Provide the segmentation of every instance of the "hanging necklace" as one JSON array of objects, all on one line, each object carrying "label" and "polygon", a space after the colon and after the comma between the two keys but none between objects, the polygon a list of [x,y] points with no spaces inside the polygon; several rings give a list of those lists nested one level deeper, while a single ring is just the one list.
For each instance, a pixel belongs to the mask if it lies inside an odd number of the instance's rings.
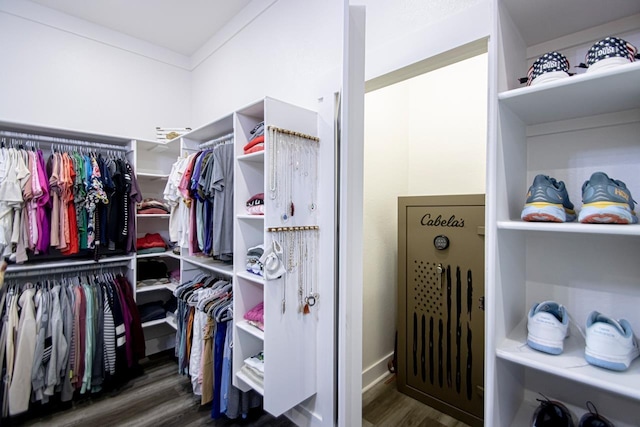
[{"label": "hanging necklace", "polygon": [[278,144],[277,141],[277,131],[269,126],[268,133],[270,146],[269,147],[269,163],[270,171],[269,169],[270,184],[269,188],[270,192],[270,196],[271,200],[275,200],[278,196],[277,173],[278,168],[277,159]]},{"label": "hanging necklace", "polygon": [[318,153],[319,149],[318,146],[318,142],[309,141],[308,146],[309,160],[308,158],[309,167],[310,171],[308,179],[308,184],[311,190],[310,192],[311,198],[309,206],[309,211],[314,212],[318,209],[316,196],[317,194],[318,176]]},{"label": "hanging necklace", "polygon": [[[307,276],[307,280],[309,284],[309,292],[305,300],[307,307],[313,307],[318,303],[319,295],[315,291],[317,280],[317,267],[314,262],[309,262],[309,258],[314,261],[317,249],[318,235],[316,230],[310,227],[309,228],[307,241],[305,245],[305,259],[310,271]],[[311,240],[311,245],[307,242]],[[308,255],[310,251],[312,255]]]}]

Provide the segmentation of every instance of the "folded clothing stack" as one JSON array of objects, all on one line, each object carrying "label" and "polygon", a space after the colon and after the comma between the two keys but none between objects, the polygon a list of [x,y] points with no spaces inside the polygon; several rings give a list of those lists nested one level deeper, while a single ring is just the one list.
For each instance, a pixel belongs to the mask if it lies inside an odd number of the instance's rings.
[{"label": "folded clothing stack", "polygon": [[251,139],[243,148],[244,154],[248,154],[264,150],[264,121],[257,124],[250,133],[252,134]]},{"label": "folded clothing stack", "polygon": [[144,237],[138,238],[137,237],[136,244],[137,253],[139,254],[154,253],[163,252],[167,249],[167,244],[159,233],[147,233]]},{"label": "folded clothing stack", "polygon": [[260,303],[246,313],[245,312],[244,319],[250,324],[264,331],[264,305],[262,301]]},{"label": "folded clothing stack", "polygon": [[264,215],[264,193],[258,193],[251,197],[246,203],[246,210],[249,215]]},{"label": "folded clothing stack", "polygon": [[247,254],[246,266],[246,270],[251,273],[261,276],[263,275],[263,265],[260,259],[264,252],[264,246],[261,244],[254,247],[248,249]]},{"label": "folded clothing stack", "polygon": [[145,198],[142,202],[137,204],[137,214],[169,214],[170,211],[167,205],[163,202],[157,199],[151,198]]},{"label": "folded clothing stack", "polygon": [[140,314],[140,319],[142,323],[154,320],[162,319],[166,317],[167,313],[171,313],[175,312],[177,305],[176,298],[172,298],[165,302],[161,301],[155,301],[143,304],[138,305],[138,310]]},{"label": "folded clothing stack", "polygon": [[264,383],[264,354],[261,350],[261,352],[251,357],[244,360],[244,364],[240,370],[248,377],[261,385]]}]

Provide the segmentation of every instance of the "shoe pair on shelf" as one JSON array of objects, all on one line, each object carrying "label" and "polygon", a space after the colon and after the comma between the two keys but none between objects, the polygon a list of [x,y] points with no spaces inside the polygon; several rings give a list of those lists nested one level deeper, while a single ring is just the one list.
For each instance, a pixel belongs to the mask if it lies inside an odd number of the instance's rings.
[{"label": "shoe pair on shelf", "polygon": [[[630,324],[626,319],[616,320],[594,310],[586,319],[585,358],[589,364],[616,371],[623,371],[629,368],[632,361],[640,355],[637,342]],[[528,346],[539,351],[555,355],[563,353],[564,340],[569,334],[569,315],[565,307],[555,301],[545,301],[533,304],[529,312],[527,327],[528,331],[527,342]]]},{"label": "shoe pair on shelf", "polygon": [[[582,199],[583,205],[578,218],[579,222],[586,223],[636,224],[638,221],[635,211],[635,203],[625,183],[621,181],[612,179],[604,172],[596,172],[582,185]],[[535,222],[570,222],[576,220],[576,212],[573,204],[570,200],[564,182],[540,173],[535,178],[528,191],[524,208],[521,214],[521,220]]]},{"label": "shoe pair on shelf", "polygon": [[[559,402],[550,400],[545,397],[545,400],[537,399],[540,403],[533,414],[532,419],[531,427],[576,427],[575,421],[576,417],[566,406]],[[612,423],[604,417],[600,415],[592,402],[588,401],[586,406],[589,412],[583,415],[578,423],[578,427],[615,427]]]}]

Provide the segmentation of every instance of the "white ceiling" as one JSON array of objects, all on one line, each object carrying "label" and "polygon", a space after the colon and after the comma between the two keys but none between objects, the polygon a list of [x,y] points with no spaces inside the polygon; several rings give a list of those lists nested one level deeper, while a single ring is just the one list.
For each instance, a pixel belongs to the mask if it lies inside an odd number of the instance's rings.
[{"label": "white ceiling", "polygon": [[230,20],[252,1],[249,0],[54,0],[30,0],[41,5],[146,41],[190,57]]}]

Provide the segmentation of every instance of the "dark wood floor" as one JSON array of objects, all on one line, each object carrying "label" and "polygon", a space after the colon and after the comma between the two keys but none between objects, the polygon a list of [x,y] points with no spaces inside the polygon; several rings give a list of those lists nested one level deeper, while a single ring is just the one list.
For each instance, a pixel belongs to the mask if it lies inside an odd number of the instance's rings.
[{"label": "dark wood floor", "polygon": [[125,387],[117,392],[74,402],[72,408],[60,411],[34,419],[9,420],[8,425],[45,426],[81,426],[98,427],[117,426],[144,427],[148,426],[159,427],[179,426],[184,427],[206,426],[223,427],[247,426],[289,427],[294,425],[284,416],[277,418],[265,413],[258,408],[253,410],[246,419],[230,420],[224,416],[216,421],[210,418],[210,405],[201,406],[200,401],[191,391],[191,384],[188,378],[177,374],[177,365],[174,357],[166,352],[152,357],[143,361],[144,374],[133,380]]},{"label": "dark wood floor", "polygon": [[394,375],[379,383],[363,394],[363,427],[393,427],[404,426],[427,427],[469,427],[468,425],[436,410],[398,391],[396,381],[396,376]]},{"label": "dark wood floor", "polygon": [[[66,409],[57,408],[44,415],[23,417],[2,422],[3,427],[15,425],[36,426],[74,426],[105,427],[109,426],[154,427],[180,426],[184,427],[207,426],[220,427],[253,426],[276,427],[292,427],[292,423],[284,416],[276,418],[258,409],[252,411],[247,419],[230,420],[225,417],[215,421],[210,418],[210,405],[201,406],[199,400],[191,391],[191,383],[187,377],[178,375],[175,358],[168,352],[143,360],[144,374],[132,380],[122,390],[76,401]],[[423,426],[428,427],[468,427],[467,425],[435,410],[399,392],[396,386],[395,376],[391,376],[363,394],[363,427]]]}]

